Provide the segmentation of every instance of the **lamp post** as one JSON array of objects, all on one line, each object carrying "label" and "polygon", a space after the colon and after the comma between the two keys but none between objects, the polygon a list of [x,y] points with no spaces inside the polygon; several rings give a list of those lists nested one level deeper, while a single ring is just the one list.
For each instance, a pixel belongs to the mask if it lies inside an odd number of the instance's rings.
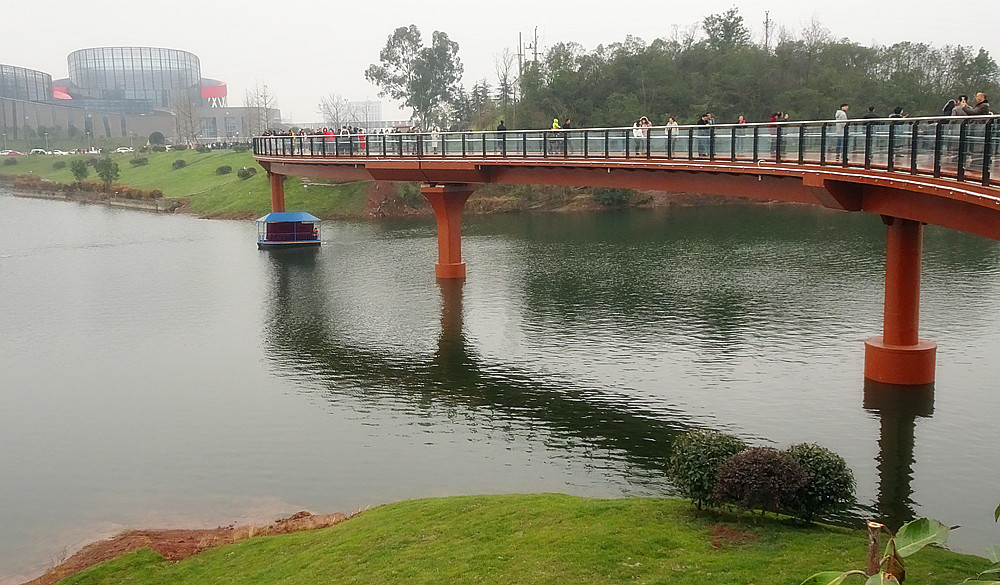
[{"label": "lamp post", "polygon": [[2,134],[3,138],[4,150],[7,150],[7,134],[5,133]]},{"label": "lamp post", "polygon": [[92,133],[91,131],[87,131],[88,143],[88,154],[92,149]]},{"label": "lamp post", "polygon": [[49,144],[48,139],[49,133],[47,132],[44,133],[45,139],[45,148],[47,152],[49,149]]}]

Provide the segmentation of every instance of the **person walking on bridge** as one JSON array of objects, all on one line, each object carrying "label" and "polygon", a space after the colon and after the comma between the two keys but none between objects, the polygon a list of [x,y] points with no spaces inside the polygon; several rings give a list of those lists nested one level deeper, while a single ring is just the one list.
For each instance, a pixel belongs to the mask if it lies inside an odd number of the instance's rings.
[{"label": "person walking on bridge", "polygon": [[844,134],[848,117],[847,112],[850,106],[846,103],[842,103],[840,107],[835,113],[835,120],[838,122],[834,125],[837,134],[836,149],[836,160],[839,162],[844,151]]}]

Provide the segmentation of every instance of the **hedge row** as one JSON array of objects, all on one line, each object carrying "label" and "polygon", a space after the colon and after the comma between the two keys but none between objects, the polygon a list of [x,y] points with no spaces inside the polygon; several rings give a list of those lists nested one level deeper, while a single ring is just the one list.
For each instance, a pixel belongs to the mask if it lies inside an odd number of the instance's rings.
[{"label": "hedge row", "polygon": [[855,482],[853,474],[842,457],[823,447],[813,444],[796,444],[784,451],[763,447],[748,447],[742,440],[719,432],[698,430],[685,433],[674,441],[669,463],[671,479],[685,497],[690,498],[700,510],[704,506],[735,505],[746,510],[757,510],[788,514],[810,522],[817,518],[847,510],[855,503]]}]

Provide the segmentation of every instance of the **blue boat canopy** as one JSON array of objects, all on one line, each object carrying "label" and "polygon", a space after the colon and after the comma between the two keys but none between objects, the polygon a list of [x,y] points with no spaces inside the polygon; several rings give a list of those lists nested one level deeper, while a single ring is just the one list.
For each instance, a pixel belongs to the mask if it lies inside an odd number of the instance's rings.
[{"label": "blue boat canopy", "polygon": [[257,223],[284,222],[317,222],[322,220],[306,212],[272,212],[254,221]]}]

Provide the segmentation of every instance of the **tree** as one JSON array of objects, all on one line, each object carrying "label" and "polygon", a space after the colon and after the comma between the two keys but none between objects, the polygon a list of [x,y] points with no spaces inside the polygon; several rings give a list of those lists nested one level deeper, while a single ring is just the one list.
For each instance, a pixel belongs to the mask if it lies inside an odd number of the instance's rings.
[{"label": "tree", "polygon": [[148,140],[149,144],[156,145],[161,145],[165,144],[165,139],[164,135],[160,132],[154,130],[149,136]]},{"label": "tree", "polygon": [[70,165],[70,169],[74,177],[78,181],[83,181],[89,174],[89,170],[86,161],[78,158],[72,161]]},{"label": "tree", "polygon": [[[498,83],[496,90],[496,98],[502,114],[509,117],[510,110],[515,101],[517,93],[517,80],[514,74],[514,55],[509,48],[505,48],[499,54],[494,56],[494,62]],[[512,120],[515,125],[516,121]]]},{"label": "tree", "polygon": [[411,108],[419,126],[426,126],[433,111],[448,102],[457,90],[463,69],[458,53],[458,44],[448,38],[446,33],[438,31],[433,32],[431,46],[424,48],[419,30],[414,24],[407,27],[399,27],[389,37],[385,46],[380,53],[380,65],[372,64],[365,72],[366,79],[381,88],[379,95],[403,101],[404,105]]},{"label": "tree", "polygon": [[719,51],[728,51],[748,46],[750,45],[751,36],[749,31],[743,23],[743,18],[739,14],[738,8],[734,7],[721,14],[711,15],[704,18],[702,26],[707,36],[707,41],[710,48]]},{"label": "tree", "polygon": [[94,166],[98,175],[106,185],[109,185],[119,177],[119,165],[109,157],[105,157],[97,162]]},{"label": "tree", "polygon": [[254,85],[246,90],[244,94],[244,106],[251,109],[249,121],[251,135],[259,135],[279,121],[276,97],[270,92],[266,83],[262,84],[255,81]]},{"label": "tree", "polygon": [[198,115],[197,106],[193,97],[190,93],[185,92],[175,100],[175,112],[178,136],[184,143],[192,146],[197,144],[197,138],[200,132],[201,126],[201,121]]},{"label": "tree", "polygon": [[318,112],[323,118],[324,124],[331,128],[338,129],[346,125],[354,120],[355,116],[354,110],[346,98],[336,94],[331,94],[326,97],[322,98],[319,104]]}]

